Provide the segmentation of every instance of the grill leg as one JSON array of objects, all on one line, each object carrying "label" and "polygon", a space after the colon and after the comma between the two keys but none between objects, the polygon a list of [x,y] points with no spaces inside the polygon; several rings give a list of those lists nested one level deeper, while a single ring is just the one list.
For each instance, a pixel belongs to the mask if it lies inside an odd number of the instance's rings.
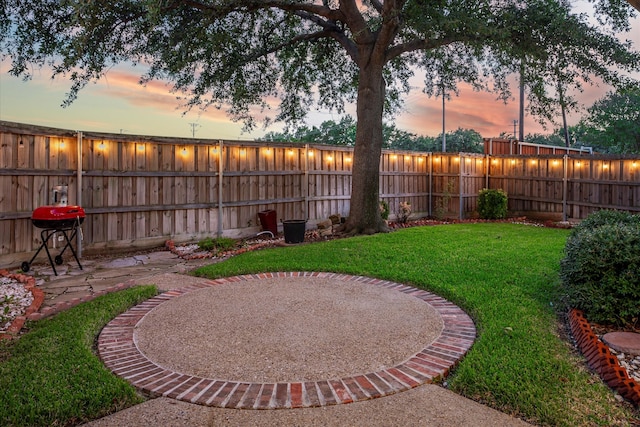
[{"label": "grill leg", "polygon": [[[67,248],[69,248],[73,255],[77,263],[79,268],[82,270],[83,268],[73,247],[71,242],[75,237],[77,233],[77,227],[72,228],[74,229],[62,230],[57,230],[59,231],[63,234],[66,240],[66,243],[64,247],[60,253],[59,256],[61,258],[64,252]],[[70,237],[67,236],[67,231],[72,231],[72,233]]]},{"label": "grill leg", "polygon": [[44,248],[48,258],[50,264],[56,276],[58,275],[52,258],[50,252],[48,248],[48,242],[50,238],[54,235],[57,230],[51,229],[43,229],[41,232],[41,238],[42,242],[40,246],[36,252],[33,256],[30,261],[22,263],[22,267],[23,271],[27,272],[29,270],[30,266],[36,258],[42,249]]},{"label": "grill leg", "polygon": [[[24,271],[28,271],[30,266],[43,248],[46,243],[44,240],[30,261],[26,262],[23,263],[23,269]],[[28,267],[25,270],[24,266]]]},{"label": "grill leg", "polygon": [[[77,233],[79,225],[77,225],[72,228],[64,229],[43,229],[41,232],[41,237],[42,243],[30,261],[22,263],[22,268],[25,272],[29,270],[30,266],[43,248],[44,248],[51,266],[55,275],[59,275],[58,274],[54,263],[62,264],[62,256],[67,248],[69,248],[80,269],[83,269],[76,252],[71,244]],[[66,243],[59,254],[55,259],[55,263],[48,248],[48,241],[58,232],[64,236]],[[66,232],[71,232],[70,237]]]},{"label": "grill leg", "polygon": [[56,230],[55,230],[46,229],[41,232],[42,243],[41,247],[44,247],[45,250],[51,266],[53,270],[55,275],[58,276],[57,271],[55,268],[54,262],[49,251],[47,243],[50,238],[54,235],[55,235]]}]

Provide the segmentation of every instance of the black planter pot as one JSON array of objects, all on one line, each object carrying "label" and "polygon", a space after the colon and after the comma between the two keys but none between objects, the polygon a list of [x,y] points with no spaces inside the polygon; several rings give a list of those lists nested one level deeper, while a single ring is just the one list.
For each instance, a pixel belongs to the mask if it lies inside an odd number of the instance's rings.
[{"label": "black planter pot", "polygon": [[304,241],[305,232],[306,228],[306,220],[283,220],[283,228],[285,243],[300,243]]}]

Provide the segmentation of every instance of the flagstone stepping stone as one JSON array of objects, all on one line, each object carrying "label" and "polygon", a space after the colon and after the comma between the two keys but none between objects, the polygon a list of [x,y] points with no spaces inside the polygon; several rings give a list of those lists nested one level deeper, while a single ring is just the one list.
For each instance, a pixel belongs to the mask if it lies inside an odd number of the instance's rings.
[{"label": "flagstone stepping stone", "polygon": [[602,337],[603,341],[612,348],[619,352],[628,353],[636,355],[640,355],[640,333],[630,332],[609,332]]}]

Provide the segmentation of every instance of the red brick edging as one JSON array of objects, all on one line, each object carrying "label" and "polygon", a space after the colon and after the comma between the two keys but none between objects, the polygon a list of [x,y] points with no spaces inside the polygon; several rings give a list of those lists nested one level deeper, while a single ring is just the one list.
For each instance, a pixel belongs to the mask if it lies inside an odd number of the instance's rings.
[{"label": "red brick edging", "polygon": [[29,307],[27,307],[23,315],[15,317],[5,333],[0,333],[0,340],[5,339],[11,339],[17,336],[29,316],[37,312],[41,306],[44,300],[44,293],[40,288],[36,287],[35,278],[31,276],[22,274],[12,274],[8,271],[3,269],[4,270],[0,270],[0,276],[8,277],[11,279],[16,280],[24,285],[25,289],[31,292],[33,296],[33,300]]},{"label": "red brick edging", "polygon": [[[112,320],[101,332],[98,339],[98,353],[104,364],[116,374],[125,379],[142,392],[151,396],[164,396],[188,402],[210,406],[244,409],[269,409],[313,407],[348,403],[381,397],[410,389],[446,376],[451,368],[457,364],[474,342],[476,335],[475,325],[469,316],[457,306],[434,294],[398,283],[372,278],[331,273],[305,272],[280,272],[224,278],[163,293],[140,304]],[[172,371],[156,364],[140,352],[134,340],[134,328],[151,310],[165,302],[193,291],[222,284],[264,279],[287,277],[322,277],[369,284],[401,292],[416,297],[435,309],[443,319],[444,327],[439,337],[399,365],[351,377],[302,382],[260,383],[238,382],[231,379],[217,379],[203,378]]]},{"label": "red brick edging", "polygon": [[603,381],[625,398],[629,400],[636,405],[640,405],[640,385],[632,378],[630,378],[626,370],[620,366],[618,360],[610,351],[608,346],[602,343],[592,331],[590,324],[581,310],[576,309],[572,309],[569,314],[569,322],[572,333],[580,350],[586,359],[590,367],[599,374]]}]

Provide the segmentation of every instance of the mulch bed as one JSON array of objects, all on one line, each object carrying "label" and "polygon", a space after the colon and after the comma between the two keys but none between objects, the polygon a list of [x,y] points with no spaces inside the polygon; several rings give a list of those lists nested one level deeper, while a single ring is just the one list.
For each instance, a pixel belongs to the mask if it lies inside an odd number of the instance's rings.
[{"label": "mulch bed", "polygon": [[28,316],[38,311],[44,301],[44,293],[40,288],[36,287],[36,282],[34,277],[23,274],[13,274],[6,270],[0,270],[0,276],[7,277],[21,283],[26,289],[32,293],[33,299],[29,307],[27,307],[22,315],[17,316],[12,320],[10,325],[5,332],[0,333],[0,340],[13,338],[17,336],[22,328]]}]

